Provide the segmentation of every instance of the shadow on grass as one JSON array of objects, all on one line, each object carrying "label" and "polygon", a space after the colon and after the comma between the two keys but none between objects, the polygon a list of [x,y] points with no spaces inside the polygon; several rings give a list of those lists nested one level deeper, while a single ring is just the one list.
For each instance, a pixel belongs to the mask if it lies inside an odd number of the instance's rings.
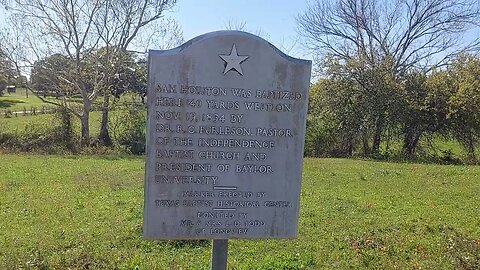
[{"label": "shadow on grass", "polygon": [[21,103],[25,103],[24,101],[14,100],[0,100],[0,108],[6,108],[14,106],[16,104]]},{"label": "shadow on grass", "polygon": [[183,247],[193,248],[206,247],[211,245],[211,240],[200,239],[198,240],[169,240],[159,241],[164,244],[165,244],[174,248],[185,248]]},{"label": "shadow on grass", "polygon": [[124,160],[141,160],[145,159],[145,155],[135,155],[122,153],[102,154],[97,154],[81,153],[79,154],[63,155],[62,158],[69,159],[79,159],[83,158],[94,159],[111,161]]},{"label": "shadow on grass", "polygon": [[479,269],[480,265],[480,240],[468,236],[461,233],[454,228],[450,227],[445,227],[442,231],[445,240],[448,244],[447,255],[455,265],[455,269],[464,270],[468,270]]},{"label": "shadow on grass", "polygon": [[[429,253],[439,252],[440,254],[430,256],[443,256],[448,259],[445,265],[451,265],[451,269],[462,270],[469,270],[480,269],[480,241],[474,237],[460,233],[459,230],[452,227],[440,224],[431,226],[414,222],[412,223],[391,227],[376,229],[360,234],[347,240],[347,245],[355,252],[355,256],[362,262],[362,265],[368,269],[384,269],[386,264],[390,261],[399,261],[399,258],[410,256],[426,259]],[[427,246],[425,247],[419,244],[413,247],[404,241],[405,237],[411,239],[421,234]],[[428,240],[438,239],[439,235],[442,241],[438,244],[438,250],[433,250],[428,244]]]}]

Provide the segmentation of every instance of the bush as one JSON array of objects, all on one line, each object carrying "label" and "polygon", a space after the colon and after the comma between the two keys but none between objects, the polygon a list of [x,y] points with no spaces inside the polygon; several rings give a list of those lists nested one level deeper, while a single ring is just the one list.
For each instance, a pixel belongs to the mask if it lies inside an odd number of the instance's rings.
[{"label": "bush", "polygon": [[116,142],[122,147],[123,147],[131,153],[137,155],[144,154],[146,147],[146,112],[145,107],[141,104],[131,103],[126,105],[126,108],[113,116],[110,126],[110,130],[112,131],[112,136]]},{"label": "bush", "polygon": [[41,126],[32,124],[27,124],[24,130],[17,131],[13,133],[0,133],[0,147],[7,150],[24,152],[37,151],[48,153],[58,153],[71,152],[75,151],[76,139],[73,133],[71,118],[71,114],[65,110],[59,110],[55,117],[59,120],[52,121],[53,125],[45,125]]},{"label": "bush", "polygon": [[54,132],[54,136],[57,138],[58,142],[62,144],[62,146],[69,150],[74,150],[76,144],[76,140],[73,132],[72,121],[72,115],[69,111],[62,107],[59,107],[55,114],[59,124],[55,127]]},{"label": "bush", "polygon": [[0,133],[0,146],[7,145],[11,143],[15,140],[15,136],[14,134],[6,133]]},{"label": "bush", "polygon": [[7,118],[11,118],[13,114],[11,110],[5,110],[4,113],[4,117]]},{"label": "bush", "polygon": [[310,157],[323,157],[327,156],[334,150],[336,143],[335,129],[329,126],[320,118],[309,115],[307,118],[306,130],[305,135],[305,144],[304,155]]},{"label": "bush", "polygon": [[56,139],[54,135],[55,127],[43,126],[38,126],[31,124],[27,124],[24,130],[17,131],[13,134],[8,134],[10,139],[3,144],[4,147],[13,150],[22,151],[42,150],[46,152],[50,152],[50,148],[56,143]]}]

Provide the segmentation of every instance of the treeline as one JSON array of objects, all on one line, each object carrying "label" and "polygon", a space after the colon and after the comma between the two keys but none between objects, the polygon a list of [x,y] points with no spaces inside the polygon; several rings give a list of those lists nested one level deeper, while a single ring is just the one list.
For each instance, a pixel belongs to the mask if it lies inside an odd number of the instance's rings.
[{"label": "treeline", "polygon": [[[309,112],[307,121],[306,144],[305,154],[309,156],[348,156],[357,155],[373,157],[385,157],[393,155],[403,158],[415,158],[421,139],[432,138],[457,141],[467,153],[467,162],[477,162],[476,150],[480,139],[480,56],[472,54],[460,54],[446,66],[439,68],[432,68],[427,72],[412,69],[402,74],[395,73],[388,61],[384,64],[371,68],[354,61],[345,62],[339,61],[332,57],[326,60],[323,67],[325,76],[311,87],[310,92]],[[387,146],[393,143],[401,144],[400,149],[395,153]]]},{"label": "treeline", "polygon": [[[402,158],[415,158],[419,153],[421,142],[428,138],[458,141],[466,151],[468,162],[476,162],[480,125],[480,62],[478,54],[480,50],[480,35],[464,38],[480,28],[480,2],[476,0],[411,0],[393,1],[371,0],[347,0],[335,1],[311,0],[304,12],[297,16],[298,30],[303,45],[311,50],[320,79],[311,89],[305,152],[307,156],[352,156],[387,157],[395,154]],[[151,38],[146,38],[152,27],[157,40],[164,49],[183,43],[181,31],[174,21],[162,19],[166,12],[175,6],[175,0],[136,2],[94,1],[74,2],[67,11],[58,1],[26,1],[15,0],[0,2],[10,14],[6,30],[0,30],[0,61],[0,71],[0,86],[21,77],[21,68],[26,62],[31,68],[31,87],[39,98],[62,109],[67,114],[80,122],[79,147],[101,146],[110,147],[128,139],[116,139],[111,134],[111,109],[118,97],[129,91],[144,97],[146,89],[146,70],[144,62],[128,49],[138,42],[148,47]],[[97,103],[101,108],[100,127],[97,138],[92,138],[90,130],[90,114]],[[143,128],[128,128],[134,137],[142,136]],[[400,144],[399,150],[394,154],[391,144]],[[130,152],[141,153],[141,146],[138,151],[132,148]]]},{"label": "treeline", "polygon": [[[478,143],[480,102],[479,95],[479,62],[480,36],[472,34],[478,30],[480,19],[480,2],[475,0],[458,1],[454,0],[407,0],[403,1],[357,0],[327,1],[315,0],[310,2],[305,12],[297,17],[300,35],[304,38],[305,45],[311,49],[318,62],[317,71],[322,79],[312,87],[306,153],[315,156],[333,155],[350,156],[356,154],[366,156],[383,157],[395,154],[402,158],[412,158],[419,154],[419,144],[427,137],[458,141],[467,152],[467,160],[473,162],[477,159],[475,149]],[[392,153],[391,144],[400,144],[398,152]]]}]

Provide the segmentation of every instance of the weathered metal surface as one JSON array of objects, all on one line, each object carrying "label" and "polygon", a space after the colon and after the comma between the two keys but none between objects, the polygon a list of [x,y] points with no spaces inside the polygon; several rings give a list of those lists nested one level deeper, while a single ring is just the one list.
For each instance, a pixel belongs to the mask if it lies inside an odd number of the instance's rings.
[{"label": "weathered metal surface", "polygon": [[298,213],[305,126],[311,65],[310,61],[292,58],[284,54],[263,39],[247,33],[235,31],[221,31],[200,36],[173,50],[149,52],[148,118],[144,218],[144,237],[152,239],[217,239],[240,238],[294,238],[297,234]]}]

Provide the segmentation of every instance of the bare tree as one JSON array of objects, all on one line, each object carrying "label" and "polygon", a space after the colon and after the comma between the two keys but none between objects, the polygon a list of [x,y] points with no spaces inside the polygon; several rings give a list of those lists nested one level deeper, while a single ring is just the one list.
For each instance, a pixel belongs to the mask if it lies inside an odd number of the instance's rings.
[{"label": "bare tree", "polygon": [[237,21],[230,19],[224,25],[226,30],[232,30],[243,31],[247,31],[246,28],[246,21]]},{"label": "bare tree", "polygon": [[178,22],[171,18],[167,18],[159,21],[151,25],[149,29],[149,35],[143,35],[139,42],[140,44],[136,47],[143,47],[145,52],[147,51],[147,46],[149,45],[155,48],[164,50],[169,49],[180,46],[181,44],[185,42],[182,28],[178,23]]},{"label": "bare tree", "polygon": [[305,45],[316,52],[328,53],[343,60],[349,60],[353,58],[360,58],[371,65],[375,65],[387,58],[393,59],[394,72],[402,72],[411,67],[424,67],[442,64],[452,56],[480,44],[480,38],[476,37],[467,44],[462,44],[462,35],[471,28],[478,26],[480,15],[480,2],[472,0],[337,0],[321,1],[317,0],[311,4],[305,12],[297,17],[299,32],[305,39]]},{"label": "bare tree", "polygon": [[255,30],[251,30],[246,27],[247,25],[248,24],[244,21],[238,21],[232,20],[230,19],[224,26],[226,30],[232,30],[248,32],[258,36],[266,40],[270,40],[270,36],[264,29],[260,28],[259,28]]},{"label": "bare tree", "polygon": [[[21,76],[21,72],[25,67],[26,63],[24,58],[25,52],[21,38],[21,34],[22,29],[19,27],[8,27],[13,25],[11,24],[12,18],[9,18],[10,23],[4,26],[0,31],[0,57],[4,62],[0,68],[0,72],[9,77],[14,77],[16,78]],[[26,91],[27,95],[28,98],[28,91]]]},{"label": "bare tree", "polygon": [[82,146],[88,144],[89,140],[89,115],[92,103],[98,93],[86,82],[84,66],[83,60],[97,44],[99,39],[94,34],[94,18],[100,10],[102,4],[101,0],[84,1],[64,0],[53,1],[41,0],[15,0],[13,1],[3,1],[7,9],[12,11],[14,15],[22,17],[26,22],[30,23],[30,27],[36,30],[34,39],[41,44],[45,44],[44,50],[56,47],[74,63],[74,67],[68,77],[61,78],[72,88],[81,95],[82,103],[82,110],[79,112],[71,108],[68,108],[73,114],[81,119]]},{"label": "bare tree", "polygon": [[288,38],[282,37],[282,38],[278,43],[277,45],[280,50],[285,53],[288,54],[292,55],[293,54],[298,54],[297,47],[299,41],[299,37],[298,36],[296,37],[292,37]]},{"label": "bare tree", "polygon": [[[95,63],[91,61],[93,54],[101,47],[107,47],[106,63],[112,63],[116,56],[116,52],[125,51],[146,26],[163,18],[163,14],[175,4],[176,0],[75,0],[2,0],[1,2],[9,12],[22,19],[21,23],[28,26],[24,28],[31,30],[21,33],[27,36],[23,45],[28,46],[29,52],[25,54],[30,57],[37,56],[38,60],[57,53],[67,56],[74,65],[72,70],[63,74],[56,74],[64,83],[63,87],[69,89],[64,91],[65,95],[62,103],[44,99],[45,102],[65,107],[73,114],[81,119],[81,127],[82,145],[89,144],[90,135],[89,124],[89,116],[93,102],[98,95],[103,96],[103,108],[102,128],[100,137],[109,140],[107,125],[109,96],[110,79],[112,75],[108,72],[101,74],[97,74]],[[69,93],[80,94],[82,102],[82,107],[79,111],[75,106],[68,105]]]},{"label": "bare tree", "polygon": [[[148,36],[145,40],[148,44],[154,40],[162,38],[170,44],[174,44],[177,40],[167,40],[171,31],[180,38],[181,31],[176,22],[170,19],[164,19],[164,13],[175,5],[176,0],[163,0],[159,1],[139,0],[104,0],[104,3],[99,14],[96,18],[95,23],[101,46],[106,50],[103,58],[97,60],[99,65],[107,65],[112,67],[119,63],[115,63],[116,59],[122,59],[119,55],[124,54],[137,37]],[[102,78],[98,82],[97,86],[101,91],[103,97],[102,106],[102,116],[99,140],[102,144],[107,145],[111,144],[111,140],[108,129],[108,118],[110,99],[112,91],[112,79],[116,72],[113,68],[104,68],[104,73]],[[151,30],[148,35],[143,30]],[[147,28],[152,25],[156,28]]]},{"label": "bare tree", "polygon": [[[462,35],[479,24],[480,14],[480,2],[473,0],[334,0],[323,1],[315,0],[305,12],[297,17],[300,35],[304,38],[304,44],[318,56],[331,56],[338,64],[348,67],[349,76],[357,81],[368,101],[371,118],[369,125],[373,126],[372,153],[378,154],[382,134],[389,117],[397,113],[395,99],[399,91],[396,90],[404,75],[413,70],[420,69],[426,72],[430,69],[445,63],[460,52],[474,48],[480,44],[480,36],[463,43]],[[344,67],[340,71],[345,72]]]},{"label": "bare tree", "polygon": [[[258,36],[270,42],[270,36],[263,28],[259,28],[255,30],[248,29],[246,21],[238,21],[230,19],[224,25],[225,30],[234,30],[248,32]],[[288,54],[292,54],[296,47],[300,37],[288,38],[283,37],[277,42],[275,42],[275,46],[276,46],[283,52]]]}]

